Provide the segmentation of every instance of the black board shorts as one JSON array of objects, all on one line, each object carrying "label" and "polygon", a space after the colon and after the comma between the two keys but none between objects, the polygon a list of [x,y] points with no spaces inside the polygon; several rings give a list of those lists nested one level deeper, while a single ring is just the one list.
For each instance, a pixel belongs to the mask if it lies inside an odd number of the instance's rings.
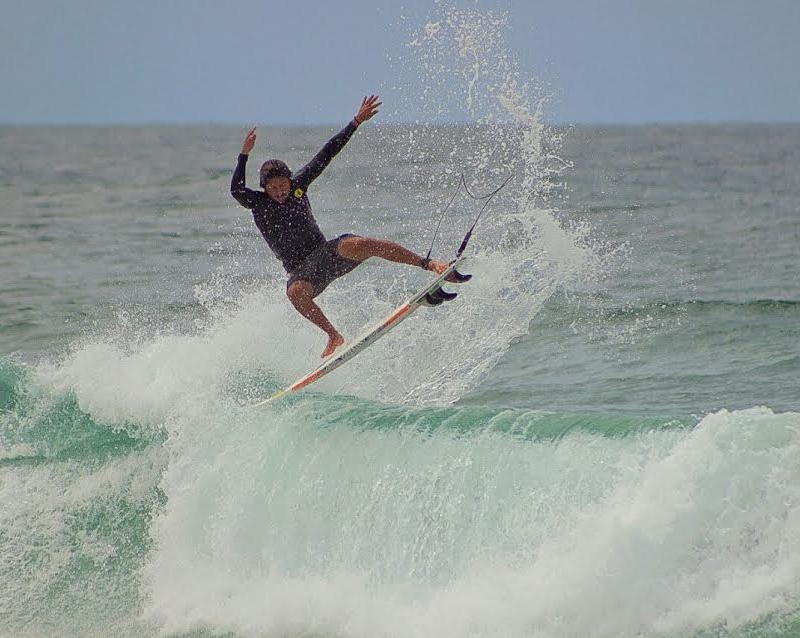
[{"label": "black board shorts", "polygon": [[337,245],[343,238],[356,236],[348,233],[327,241],[314,250],[294,271],[290,273],[287,282],[287,290],[295,281],[305,281],[311,283],[313,290],[312,298],[317,296],[324,291],[327,286],[336,279],[350,272],[361,263],[340,256],[337,251]]}]

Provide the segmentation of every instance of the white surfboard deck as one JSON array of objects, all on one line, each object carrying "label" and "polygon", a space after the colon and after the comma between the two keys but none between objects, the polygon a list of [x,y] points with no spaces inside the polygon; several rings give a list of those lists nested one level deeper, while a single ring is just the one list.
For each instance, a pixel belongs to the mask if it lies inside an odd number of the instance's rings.
[{"label": "white surfboard deck", "polygon": [[464,257],[457,257],[444,272],[418,291],[407,301],[394,310],[389,316],[368,328],[356,339],[335,351],[332,355],[325,359],[321,365],[292,384],[269,397],[251,406],[256,407],[267,405],[289,394],[301,390],[339,367],[353,358],[412,314],[421,306],[425,304],[426,295],[435,291],[442,286],[445,280],[463,261]]}]

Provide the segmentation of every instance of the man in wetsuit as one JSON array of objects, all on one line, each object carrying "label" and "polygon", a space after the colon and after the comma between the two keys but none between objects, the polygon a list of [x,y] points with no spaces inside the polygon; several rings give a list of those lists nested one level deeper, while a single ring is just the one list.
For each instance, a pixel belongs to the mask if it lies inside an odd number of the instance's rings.
[{"label": "man in wetsuit", "polygon": [[338,133],[304,166],[294,174],[282,160],[272,159],[264,162],[260,170],[260,182],[263,192],[249,189],[245,184],[246,161],[256,142],[256,127],[246,134],[231,183],[231,195],[243,206],[251,210],[255,223],[271,249],[288,273],[287,296],[298,312],[326,333],[329,342],[322,353],[323,358],[333,353],[345,341],[313,300],[335,279],[346,274],[371,256],[419,267],[441,274],[447,267],[447,262],[428,260],[393,242],[348,234],[327,241],[314,219],[306,191],[348,141],[359,126],[374,116],[381,104],[376,95],[364,98],[355,117]]}]

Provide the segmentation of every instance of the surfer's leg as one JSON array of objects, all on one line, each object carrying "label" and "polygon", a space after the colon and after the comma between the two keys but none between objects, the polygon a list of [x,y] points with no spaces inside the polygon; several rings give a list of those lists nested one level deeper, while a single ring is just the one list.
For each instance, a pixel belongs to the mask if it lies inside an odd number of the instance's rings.
[{"label": "surfer's leg", "polygon": [[323,358],[333,353],[336,348],[344,343],[344,338],[333,326],[318,306],[313,300],[314,289],[312,283],[302,280],[297,280],[290,284],[287,290],[287,296],[297,311],[305,318],[325,332],[328,337],[328,343],[322,354]]},{"label": "surfer's leg", "polygon": [[[361,262],[371,257],[376,257],[393,262],[415,266],[422,267],[424,259],[412,251],[396,243],[387,240],[356,236],[349,236],[341,239],[337,245],[337,251],[340,256],[354,261]],[[430,260],[427,265],[427,270],[440,273],[447,269],[448,263]]]},{"label": "surfer's leg", "polygon": [[[396,243],[386,240],[352,235],[341,238],[337,245],[337,252],[340,256],[353,261],[360,262],[372,257],[376,257],[397,263],[406,264],[424,268],[439,275],[448,268],[449,264],[444,261],[426,260],[412,251]],[[469,280],[455,271],[448,276],[447,281],[459,283]]]}]

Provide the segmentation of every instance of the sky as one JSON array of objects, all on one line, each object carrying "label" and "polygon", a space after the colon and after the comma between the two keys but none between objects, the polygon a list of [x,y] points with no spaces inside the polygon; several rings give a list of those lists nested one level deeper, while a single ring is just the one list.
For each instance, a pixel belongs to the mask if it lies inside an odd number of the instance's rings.
[{"label": "sky", "polygon": [[[546,118],[559,123],[640,123],[657,122],[800,121],[800,0],[281,0],[0,0],[0,124],[218,123],[325,124],[340,122],[354,114],[361,95],[386,91],[397,82],[397,62],[416,30],[422,29],[431,16],[448,6],[507,12],[509,49],[527,76],[544,81],[553,95]],[[412,121],[420,115],[407,105],[391,112],[396,119]],[[414,77],[406,73],[404,92],[414,94]]]}]

